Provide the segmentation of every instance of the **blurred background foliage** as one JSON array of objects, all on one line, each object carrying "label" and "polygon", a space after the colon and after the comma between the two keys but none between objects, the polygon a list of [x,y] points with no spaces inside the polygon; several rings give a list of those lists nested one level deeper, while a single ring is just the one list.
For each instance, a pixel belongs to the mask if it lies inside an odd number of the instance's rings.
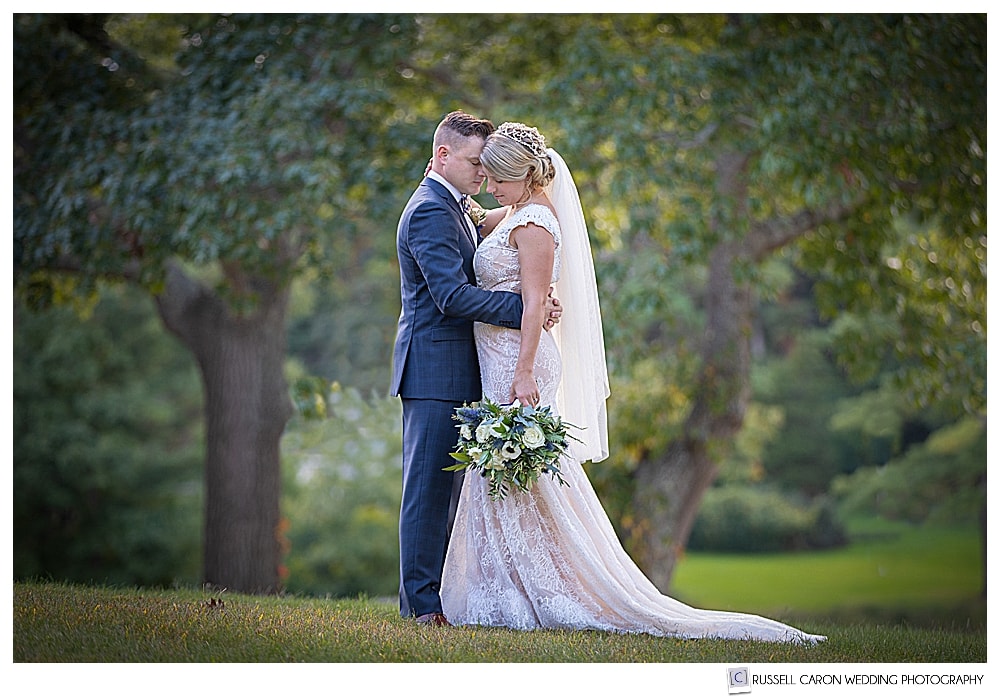
[{"label": "blurred background foliage", "polygon": [[[710,95],[692,88],[707,71],[735,69],[699,62],[698,45],[715,48],[713,37],[726,36],[722,18],[564,16],[552,21],[474,15],[461,18],[436,17],[299,18],[319,33],[381,27],[400,42],[386,49],[397,61],[374,73],[347,120],[349,152],[319,152],[289,194],[322,233],[301,260],[289,307],[287,375],[300,409],[282,438],[284,581],[288,591],[320,595],[393,595],[396,590],[400,443],[399,402],[385,396],[399,300],[393,233],[399,209],[422,172],[430,134],[443,113],[454,107],[535,123],[571,159],[588,161],[577,173],[594,241],[611,377],[611,459],[587,467],[616,528],[632,529],[635,464],[679,436],[691,402],[707,290],[704,237],[664,234],[709,214],[697,192],[711,185],[711,162],[668,157],[669,147],[649,148],[648,122],[598,118],[612,103],[677,120],[663,128],[701,130]],[[879,236],[858,233],[853,248],[824,227],[747,273],[754,277],[752,398],[744,423],[702,504],[689,543],[690,550],[781,552],[849,543],[843,519],[860,514],[924,524],[976,522],[985,505],[985,229],[981,220],[959,230],[947,216],[982,217],[965,192],[954,195],[955,210],[922,219],[904,206],[885,212]],[[40,308],[29,293],[14,304],[14,576],[149,585],[198,583],[202,508],[203,422],[199,377],[191,358],[159,324],[148,295],[101,282],[81,293],[64,277],[50,277],[32,287],[65,304]],[[113,40],[135,48],[156,70],[172,71],[181,31],[205,17],[123,15],[108,19]],[[830,179],[820,163],[772,154],[756,163],[768,175],[798,183]],[[250,183],[268,158],[232,123],[230,147],[250,158],[231,170]],[[811,67],[760,48],[754,74],[803,72]],[[240,76],[213,73],[219,55],[190,63],[220,92]],[[274,123],[279,151],[309,136],[291,123]],[[795,21],[775,21],[747,30],[813,37]],[[296,84],[277,85],[285,99],[322,102],[324,94],[296,91]],[[445,84],[435,95],[412,87],[423,70]],[[624,90],[643,76],[684,75],[684,80]],[[758,92],[793,102],[802,96],[761,81]],[[810,124],[763,124],[765,138]],[[343,185],[333,201],[316,181],[328,176]],[[732,94],[723,86],[710,99],[747,101],[754,91]],[[240,104],[240,118],[283,118]],[[245,21],[264,37],[278,26],[265,19]],[[174,95],[178,112],[192,108],[193,90]],[[222,165],[192,157],[183,173]],[[14,47],[17,62],[38,60],[22,42]],[[559,108],[537,103],[536,94],[547,86]],[[584,134],[566,127],[575,112],[591,130]],[[865,254],[879,261],[876,272],[855,262]],[[519,77],[515,84],[498,84],[498,72]],[[371,112],[389,119],[362,129]],[[816,195],[802,187],[784,203]],[[296,113],[323,119],[316,105]],[[192,134],[191,149],[209,148]],[[57,65],[77,65],[65,54]],[[981,174],[967,170],[966,185]]]},{"label": "blurred background foliage", "polygon": [[[144,297],[106,288],[85,317],[67,307],[36,314],[19,307],[15,316],[14,556],[16,576],[159,585],[198,583],[201,501],[200,395],[197,375],[184,352],[163,332]],[[847,543],[843,520],[854,515],[877,516],[914,523],[974,524],[984,497],[986,430],[980,418],[953,420],[909,408],[902,394],[875,383],[857,386],[839,369],[829,350],[830,328],[801,326],[790,335],[786,315],[799,316],[812,305],[808,284],[797,283],[798,292],[762,306],[760,331],[783,339],[763,354],[755,372],[756,401],[716,484],[705,496],[688,546],[692,551],[769,552],[828,547]],[[352,358],[358,381],[328,385],[321,420],[308,415],[315,405],[301,405],[283,440],[286,583],[289,591],[321,595],[393,595],[397,582],[397,534],[401,441],[398,399],[385,397],[386,346]],[[611,459],[588,468],[616,527],[629,512],[628,448],[670,437],[670,415],[683,413],[684,396],[661,381],[662,364],[635,368],[642,398],[634,401],[627,382],[613,374],[612,433],[616,445]],[[366,321],[364,307],[310,317],[313,305],[298,301],[291,328]],[[307,350],[289,359],[290,382],[312,379]],[[608,340],[612,361],[635,350],[634,342]],[[659,381],[663,409],[648,409],[648,385]],[[629,298],[606,293],[602,301],[612,307]],[[308,348],[309,337],[290,331],[292,342]],[[303,285],[303,295],[323,295],[318,286]],[[313,341],[320,352],[326,347],[321,332]]]},{"label": "blurred background foliage", "polygon": [[95,304],[84,309],[61,306],[37,313],[14,306],[13,423],[13,558],[16,578],[45,577],[102,583],[164,585],[198,579],[202,508],[200,385],[190,358],[163,332],[148,299],[123,288],[106,289]]},{"label": "blurred background foliage", "polygon": [[401,450],[401,412],[398,400],[371,394],[364,396],[356,389],[333,385],[328,395],[326,420],[301,418],[292,423],[283,443],[286,480],[283,508],[288,518],[289,553],[288,557],[289,587],[296,591],[319,595],[392,595],[398,591],[398,517],[400,502]]}]

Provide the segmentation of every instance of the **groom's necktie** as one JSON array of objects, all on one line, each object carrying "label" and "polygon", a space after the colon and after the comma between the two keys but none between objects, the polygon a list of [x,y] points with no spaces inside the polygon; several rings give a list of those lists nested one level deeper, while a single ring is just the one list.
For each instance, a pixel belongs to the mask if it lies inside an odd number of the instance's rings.
[{"label": "groom's necktie", "polygon": [[478,236],[478,231],[475,231],[474,226],[472,223],[471,213],[472,205],[470,196],[466,194],[462,194],[459,203],[465,215],[466,221],[466,228],[473,233],[473,241],[475,241]]}]

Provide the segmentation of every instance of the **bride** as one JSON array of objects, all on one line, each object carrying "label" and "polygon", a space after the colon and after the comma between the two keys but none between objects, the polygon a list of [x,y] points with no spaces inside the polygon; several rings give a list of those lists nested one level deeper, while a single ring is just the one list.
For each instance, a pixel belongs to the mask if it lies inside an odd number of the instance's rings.
[{"label": "bride", "polygon": [[[826,639],[756,615],[696,609],[660,593],[624,550],[580,463],[608,457],[605,403],[609,393],[601,318],[591,251],[580,201],[568,167],[537,130],[519,123],[504,123],[487,139],[480,159],[489,179],[487,190],[502,206],[488,213],[474,261],[480,288],[519,292],[525,305],[520,331],[476,322],[475,335],[485,397],[497,403],[548,405],[568,422],[582,428],[559,466],[568,487],[542,476],[529,492],[516,491],[499,501],[489,498],[487,479],[467,472],[445,561],[441,594],[444,614],[453,625],[501,626],[516,629],[589,629],[684,638],[744,639],[777,642],[813,643]],[[542,332],[545,298],[551,284],[568,309],[552,332]]]}]

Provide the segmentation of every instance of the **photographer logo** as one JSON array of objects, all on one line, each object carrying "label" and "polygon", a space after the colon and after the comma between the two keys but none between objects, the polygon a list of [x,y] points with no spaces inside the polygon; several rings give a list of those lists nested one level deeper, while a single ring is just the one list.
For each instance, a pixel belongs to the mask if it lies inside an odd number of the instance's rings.
[{"label": "photographer logo", "polygon": [[727,669],[728,690],[730,694],[734,694],[747,693],[751,692],[750,677],[748,668],[744,667],[738,667]]}]

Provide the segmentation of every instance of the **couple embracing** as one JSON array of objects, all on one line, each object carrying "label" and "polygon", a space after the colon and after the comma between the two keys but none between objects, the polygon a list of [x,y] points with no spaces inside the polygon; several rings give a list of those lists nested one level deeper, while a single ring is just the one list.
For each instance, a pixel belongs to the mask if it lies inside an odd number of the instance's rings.
[{"label": "couple embracing", "polygon": [[[403,483],[400,525],[400,614],[428,625],[482,625],[526,630],[544,628],[638,632],[681,638],[719,638],[808,643],[825,639],[760,616],[696,609],[660,593],[625,552],[581,465],[608,457],[606,401],[609,394],[602,325],[590,245],[578,193],[566,163],[535,128],[511,121],[495,129],[491,122],[459,111],[448,114],[435,130],[430,167],[403,211],[397,231],[402,303],[393,360],[392,394],[401,397],[403,412]],[[454,408],[480,399],[547,407],[578,428],[577,439],[559,462],[564,485],[543,476],[530,490],[492,500],[487,478],[447,471],[456,442]],[[470,215],[471,195],[478,194],[484,181],[500,207]]]}]

